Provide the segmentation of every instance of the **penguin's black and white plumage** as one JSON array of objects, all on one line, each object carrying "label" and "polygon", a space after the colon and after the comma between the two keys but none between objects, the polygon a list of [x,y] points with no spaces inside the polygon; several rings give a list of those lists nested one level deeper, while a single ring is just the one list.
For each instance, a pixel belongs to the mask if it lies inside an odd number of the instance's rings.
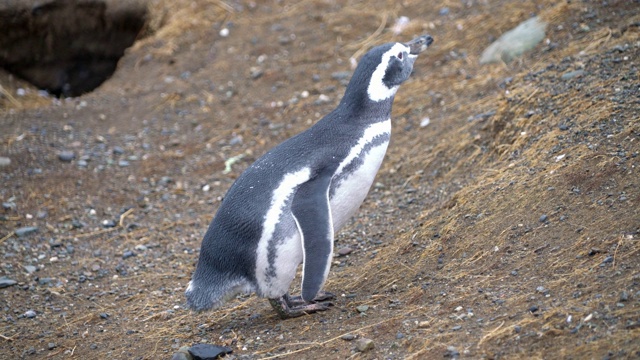
[{"label": "penguin's black and white plumage", "polygon": [[[417,56],[431,44],[433,39],[426,34],[407,43],[390,43],[375,47],[364,55],[356,69],[337,108],[307,130],[274,147],[243,172],[228,191],[204,237],[196,269],[186,291],[187,305],[198,311],[215,308],[239,293],[256,292],[259,296],[268,298],[281,317],[286,318],[328,309],[331,294],[322,292],[331,265],[334,235],[358,209],[367,194],[384,157],[390,138],[392,105],[397,89],[410,75]],[[297,297],[288,296],[288,291],[300,263],[302,263],[302,295]]]}]

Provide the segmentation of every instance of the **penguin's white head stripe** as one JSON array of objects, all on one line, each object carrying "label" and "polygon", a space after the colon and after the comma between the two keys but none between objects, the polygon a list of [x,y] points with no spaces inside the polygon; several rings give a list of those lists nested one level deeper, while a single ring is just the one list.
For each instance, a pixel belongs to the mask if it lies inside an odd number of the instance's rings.
[{"label": "penguin's white head stripe", "polygon": [[415,59],[418,55],[410,55],[410,48],[400,43],[396,43],[387,51],[382,55],[381,60],[372,75],[367,90],[369,98],[373,101],[378,102],[389,98],[395,95],[395,94],[398,89],[399,85],[388,87],[383,80],[391,59],[396,58],[401,54],[400,56],[407,56],[411,59]]}]

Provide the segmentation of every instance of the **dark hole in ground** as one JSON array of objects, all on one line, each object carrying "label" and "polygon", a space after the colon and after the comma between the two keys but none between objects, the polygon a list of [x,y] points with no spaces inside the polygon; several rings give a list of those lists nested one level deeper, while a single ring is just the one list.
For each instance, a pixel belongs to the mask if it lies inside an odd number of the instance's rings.
[{"label": "dark hole in ground", "polygon": [[132,45],[145,25],[146,9],[142,1],[101,0],[55,0],[46,2],[25,0],[9,0],[0,4],[0,66],[10,72],[44,90],[59,97],[73,97],[92,91],[110,77],[116,69],[118,60],[123,56],[125,49]]}]

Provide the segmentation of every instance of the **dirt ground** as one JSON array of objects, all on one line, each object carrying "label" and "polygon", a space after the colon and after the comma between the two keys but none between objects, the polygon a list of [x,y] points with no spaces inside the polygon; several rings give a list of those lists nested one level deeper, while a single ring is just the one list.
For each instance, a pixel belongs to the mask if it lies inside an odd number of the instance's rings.
[{"label": "dirt ground", "polygon": [[[640,49],[640,4],[636,1],[439,1],[367,2],[308,0],[289,5],[284,2],[162,1],[150,1],[145,35],[126,51],[113,76],[94,91],[75,98],[55,99],[5,72],[0,72],[0,156],[11,161],[0,168],[0,274],[18,283],[0,290],[0,357],[7,359],[168,359],[180,347],[203,342],[233,347],[231,358],[248,359],[423,359],[448,358],[640,359],[640,94],[638,72]],[[281,321],[265,299],[242,295],[216,311],[197,314],[184,309],[184,291],[197,260],[201,239],[225,192],[242,170],[269,148],[308,127],[338,103],[351,70],[351,58],[382,42],[408,40],[426,32],[436,41],[416,62],[414,74],[395,96],[393,140],[373,188],[355,219],[337,236],[335,248],[351,254],[335,257],[326,289],[339,295],[331,311]],[[545,41],[511,63],[479,66],[479,55],[495,38],[536,13],[549,23]],[[373,339],[374,348],[364,352],[354,350],[357,338]],[[393,24],[403,15],[412,20],[400,34],[393,33]],[[16,235],[32,225],[36,232]],[[297,279],[291,292],[300,291]]]}]

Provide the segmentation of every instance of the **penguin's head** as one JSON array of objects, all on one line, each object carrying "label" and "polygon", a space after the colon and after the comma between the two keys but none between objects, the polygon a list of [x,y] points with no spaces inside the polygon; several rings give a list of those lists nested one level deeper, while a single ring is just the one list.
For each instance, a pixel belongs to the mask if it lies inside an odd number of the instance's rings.
[{"label": "penguin's head", "polygon": [[378,102],[392,98],[395,94],[400,84],[407,80],[412,71],[414,63],[420,53],[428,48],[434,40],[430,35],[424,35],[406,43],[389,43],[375,47],[364,55],[354,73],[352,79],[354,90],[358,88],[366,87],[366,92],[370,101]]}]

